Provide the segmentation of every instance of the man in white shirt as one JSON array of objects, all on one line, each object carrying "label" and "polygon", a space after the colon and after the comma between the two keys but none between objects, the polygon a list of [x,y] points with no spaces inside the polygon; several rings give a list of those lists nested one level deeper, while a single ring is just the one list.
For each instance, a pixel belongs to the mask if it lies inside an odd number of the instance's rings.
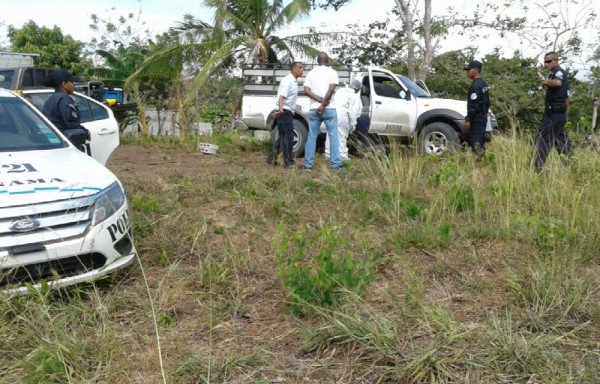
[{"label": "man in white shirt", "polygon": [[[339,149],[342,161],[350,161],[349,153],[347,145],[347,139],[349,135],[356,126],[357,122],[357,118],[361,115],[362,109],[362,104],[360,98],[359,92],[362,87],[360,80],[353,80],[349,87],[342,88],[335,93],[334,104],[336,108],[338,119],[338,131]],[[325,148],[325,157],[330,158],[330,141],[328,135],[326,139]]]},{"label": "man in white shirt", "polygon": [[330,141],[331,145],[331,169],[337,170],[342,168],[342,163],[339,151],[338,130],[338,120],[335,106],[329,104],[332,98],[339,80],[337,72],[329,67],[330,60],[326,52],[319,52],[317,59],[318,66],[309,72],[304,83],[304,92],[311,99],[309,113],[309,133],[305,147],[304,168],[307,172],[312,170],[315,156],[317,138],[320,132],[321,123],[325,123]]},{"label": "man in white shirt", "polygon": [[277,110],[273,115],[277,120],[278,137],[277,141],[274,145],[272,154],[267,158],[267,162],[275,164],[280,144],[283,154],[284,168],[294,168],[294,162],[293,141],[294,137],[293,124],[294,115],[296,107],[298,90],[297,80],[303,73],[303,64],[299,62],[294,62],[291,66],[291,73],[282,79],[279,86],[277,96]]}]

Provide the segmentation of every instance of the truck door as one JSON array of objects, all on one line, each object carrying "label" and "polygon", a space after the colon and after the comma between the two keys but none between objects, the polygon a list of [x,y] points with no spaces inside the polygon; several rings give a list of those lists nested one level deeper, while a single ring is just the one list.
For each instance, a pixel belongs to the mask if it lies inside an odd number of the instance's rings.
[{"label": "truck door", "polygon": [[405,88],[394,74],[385,70],[369,68],[370,98],[371,115],[370,132],[381,135],[402,136],[406,137],[410,136],[416,123],[416,102],[410,92]]}]

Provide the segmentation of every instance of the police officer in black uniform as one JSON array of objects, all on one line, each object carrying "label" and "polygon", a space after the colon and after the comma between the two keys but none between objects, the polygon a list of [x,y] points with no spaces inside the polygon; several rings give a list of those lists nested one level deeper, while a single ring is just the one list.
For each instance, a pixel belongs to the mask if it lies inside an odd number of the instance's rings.
[{"label": "police officer in black uniform", "polygon": [[[75,88],[74,82],[78,81],[78,78],[74,76],[66,70],[60,69],[52,72],[45,80],[45,85],[53,87],[55,90],[54,94],[44,103],[43,114],[62,132],[71,129],[81,129],[85,131],[87,135],[88,142],[90,138],[90,132],[84,127],[80,123],[79,111],[74,100],[71,96]],[[85,152],[89,152],[89,148],[80,148]]]},{"label": "police officer in black uniform", "polygon": [[476,159],[479,160],[483,157],[485,148],[485,135],[489,108],[490,106],[489,89],[487,84],[481,77],[482,63],[476,60],[470,62],[465,68],[468,79],[473,79],[468,91],[467,102],[467,113],[464,124],[464,135],[468,144],[476,155]]},{"label": "police officer in black uniform", "polygon": [[568,99],[568,80],[566,71],[559,66],[558,61],[558,55],[554,52],[549,52],[544,57],[544,65],[549,69],[550,73],[547,79],[540,73],[540,79],[542,83],[542,87],[546,89],[545,102],[545,111],[536,143],[534,158],[535,172],[540,172],[553,146],[555,146],[560,155],[564,155],[563,159],[564,163],[572,157],[572,148],[571,143],[564,129],[567,119]]}]

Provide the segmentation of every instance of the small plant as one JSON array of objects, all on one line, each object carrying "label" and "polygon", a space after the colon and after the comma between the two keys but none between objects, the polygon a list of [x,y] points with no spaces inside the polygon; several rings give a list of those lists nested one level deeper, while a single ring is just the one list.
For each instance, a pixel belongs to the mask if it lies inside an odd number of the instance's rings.
[{"label": "small plant", "polygon": [[148,236],[151,232],[152,230],[152,224],[146,219],[142,217],[136,216],[133,221],[133,228],[134,234],[136,238],[144,238]]},{"label": "small plant", "polygon": [[460,212],[473,210],[475,205],[475,201],[474,194],[472,188],[466,186],[462,186],[456,185],[451,187],[448,191],[446,195],[449,206],[456,210]]},{"label": "small plant", "polygon": [[[361,293],[374,278],[374,267],[367,261],[358,260],[349,253],[344,255],[339,253],[338,249],[344,242],[339,236],[336,228],[324,228],[319,234],[316,240],[310,241],[301,233],[296,233],[291,238],[285,238],[278,249],[279,255],[279,273],[285,288],[291,292],[291,311],[295,314],[309,314],[310,305],[322,307],[334,307],[340,303],[342,296],[339,291],[343,289],[357,293]],[[310,255],[314,248],[318,249],[315,259],[311,259]],[[288,255],[292,247],[292,254]]]},{"label": "small plant", "polygon": [[577,270],[572,259],[556,255],[549,260],[545,258],[537,261],[537,267],[526,273],[519,275],[515,274],[507,280],[507,286],[513,297],[513,302],[522,309],[523,315],[527,320],[529,328],[540,331],[556,330],[570,327],[573,319],[585,317],[586,310],[594,301],[595,287],[576,277]]},{"label": "small plant", "polygon": [[429,185],[434,186],[440,186],[452,184],[458,180],[460,173],[460,169],[454,163],[449,161],[445,161],[428,179]]},{"label": "small plant", "polygon": [[[504,375],[521,378],[521,382],[529,382],[533,379],[539,379],[535,382],[553,382],[560,383],[571,381],[566,378],[557,378],[556,375],[568,372],[569,361],[558,351],[557,346],[567,335],[563,334],[542,333],[536,334],[520,328],[518,323],[513,320],[513,312],[507,311],[503,318],[499,315],[493,315],[491,319],[489,341],[483,357],[484,365],[490,367]],[[551,377],[556,381],[549,381]]]},{"label": "small plant", "polygon": [[444,249],[451,245],[453,240],[451,234],[451,225],[447,223],[443,223],[438,226],[437,224],[428,224],[422,225],[413,224],[402,229],[395,231],[395,241],[402,246],[411,246],[426,249]]},{"label": "small plant", "polygon": [[134,208],[144,213],[154,213],[158,212],[159,208],[159,204],[157,199],[153,195],[147,198],[139,194],[134,194],[132,202]]}]

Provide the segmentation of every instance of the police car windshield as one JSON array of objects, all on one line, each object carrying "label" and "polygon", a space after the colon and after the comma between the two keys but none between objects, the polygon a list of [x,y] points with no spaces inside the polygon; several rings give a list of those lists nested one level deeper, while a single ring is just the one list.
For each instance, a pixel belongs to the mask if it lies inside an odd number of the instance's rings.
[{"label": "police car windshield", "polygon": [[426,91],[420,87],[414,82],[407,77],[403,75],[396,75],[400,80],[410,91],[413,96],[420,98],[427,98],[432,96]]},{"label": "police car windshield", "polygon": [[53,149],[69,146],[63,139],[59,137],[55,130],[38,115],[33,111],[32,107],[25,101],[16,97],[4,97],[0,96],[0,152],[6,152]]}]

